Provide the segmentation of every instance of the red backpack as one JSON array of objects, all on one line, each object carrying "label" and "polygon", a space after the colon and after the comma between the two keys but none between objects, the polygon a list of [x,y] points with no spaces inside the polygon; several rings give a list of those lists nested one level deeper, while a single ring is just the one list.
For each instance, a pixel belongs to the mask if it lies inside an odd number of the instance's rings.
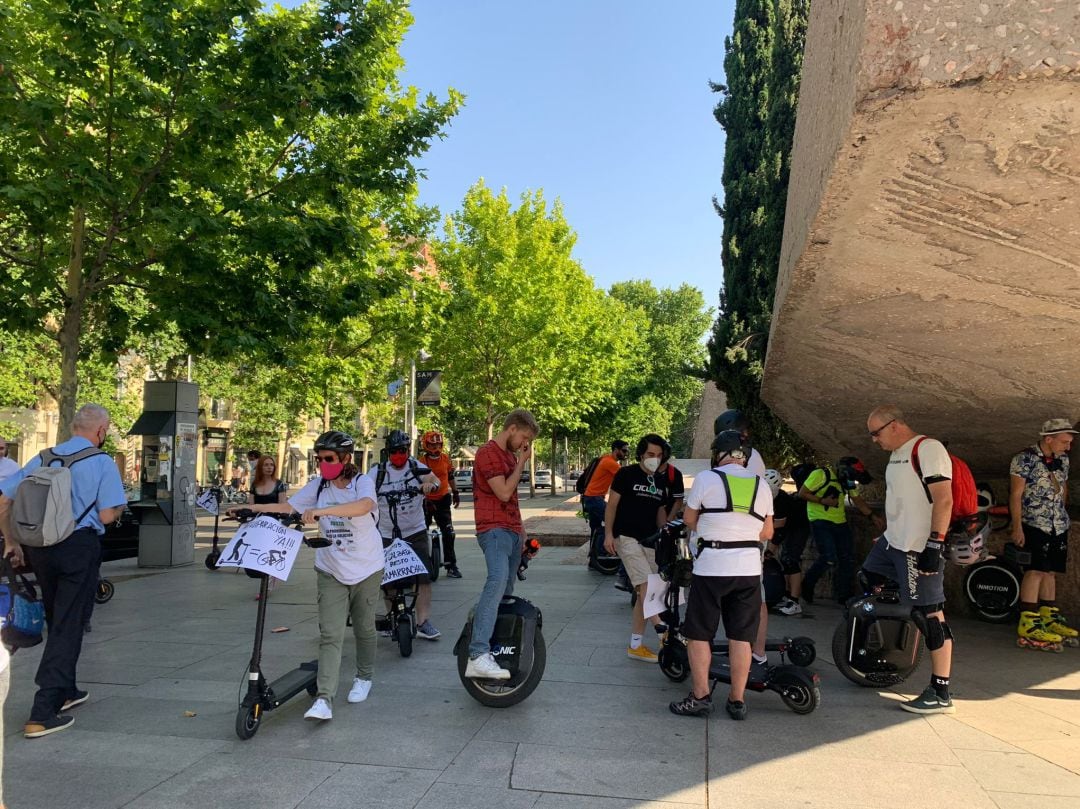
[{"label": "red backpack", "polygon": [[[968,465],[962,459],[949,452],[953,472],[951,480],[952,496],[952,510],[950,523],[972,515],[978,511],[978,493],[976,483]],[[918,457],[918,446],[928,437],[922,436],[916,442],[912,450],[912,465],[924,488],[928,501],[933,502],[928,486],[923,478]]]}]

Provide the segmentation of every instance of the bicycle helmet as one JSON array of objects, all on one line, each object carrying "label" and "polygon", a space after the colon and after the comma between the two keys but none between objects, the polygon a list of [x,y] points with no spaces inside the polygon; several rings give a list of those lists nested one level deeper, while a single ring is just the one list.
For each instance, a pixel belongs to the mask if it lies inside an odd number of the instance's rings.
[{"label": "bicycle helmet", "polygon": [[444,441],[442,433],[436,430],[429,430],[422,435],[422,445],[424,449],[430,453],[438,453],[442,448]]},{"label": "bicycle helmet", "polygon": [[722,431],[715,436],[710,448],[713,454],[722,456],[729,456],[736,459],[745,461],[751,455],[751,448],[748,442],[744,440],[738,431],[730,429]]},{"label": "bicycle helmet", "polygon": [[979,482],[977,485],[977,508],[979,512],[985,512],[995,505],[995,500],[992,488],[986,482]]},{"label": "bicycle helmet", "polygon": [[741,434],[747,432],[749,428],[749,422],[746,416],[739,410],[733,409],[729,409],[720,414],[714,422],[714,434],[718,435],[724,431],[733,430]]},{"label": "bicycle helmet", "polygon": [[845,456],[840,458],[837,467],[837,476],[847,489],[854,489],[856,484],[866,484],[871,483],[873,479],[860,459],[854,456]]},{"label": "bicycle helmet", "polygon": [[982,512],[977,515],[962,521],[962,525],[956,530],[950,532],[947,538],[944,556],[947,561],[960,566],[968,566],[984,560],[988,555],[986,542],[993,528],[987,512]]},{"label": "bicycle helmet", "polygon": [[395,450],[408,449],[411,443],[407,434],[403,430],[395,429],[389,433],[386,440],[386,444],[388,451],[392,452]]},{"label": "bicycle helmet", "polygon": [[354,438],[340,431],[331,430],[323,433],[316,440],[314,446],[315,451],[324,450],[329,450],[338,453],[352,453],[355,447],[355,443]]},{"label": "bicycle helmet", "polygon": [[768,484],[774,498],[779,493],[782,483],[782,478],[779,472],[774,469],[767,469],[764,474],[764,479]]}]

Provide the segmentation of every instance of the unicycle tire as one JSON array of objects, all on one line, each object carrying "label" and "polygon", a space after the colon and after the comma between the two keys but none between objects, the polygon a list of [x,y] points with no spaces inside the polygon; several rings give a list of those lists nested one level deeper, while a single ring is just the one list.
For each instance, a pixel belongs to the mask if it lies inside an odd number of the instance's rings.
[{"label": "unicycle tire", "polygon": [[236,717],[235,731],[240,740],[249,740],[256,734],[261,724],[262,718],[261,706],[256,702],[249,704],[246,700],[240,704]]},{"label": "unicycle tire", "polygon": [[846,618],[839,623],[834,631],[831,648],[834,661],[838,669],[845,678],[862,687],[876,688],[893,686],[903,683],[920,665],[924,656],[925,648],[921,638],[916,640],[917,648],[913,665],[903,667],[891,672],[862,672],[848,661],[849,619]]},{"label": "unicycle tire", "polygon": [[114,596],[115,588],[112,582],[107,579],[99,579],[94,598],[96,604],[105,604]]},{"label": "unicycle tire", "polygon": [[431,567],[429,572],[429,576],[431,583],[437,581],[440,575],[442,567],[442,552],[438,542],[432,540],[431,557]]},{"label": "unicycle tire", "polygon": [[533,651],[533,666],[528,675],[519,683],[511,685],[504,681],[490,680],[475,680],[464,676],[468,661],[468,643],[461,644],[458,655],[458,668],[459,678],[470,696],[486,707],[499,708],[511,707],[526,699],[535,689],[541,680],[546,664],[546,646],[541,629],[537,627],[534,634]]},{"label": "unicycle tire", "polygon": [[996,559],[992,559],[972,565],[963,578],[963,591],[977,619],[990,623],[1001,624],[1011,623],[1016,620],[1020,589],[1020,578],[1012,568]]},{"label": "unicycle tire", "polygon": [[411,656],[413,643],[412,622],[408,615],[402,615],[398,617],[397,628],[397,641],[400,653],[403,658],[407,658]]}]

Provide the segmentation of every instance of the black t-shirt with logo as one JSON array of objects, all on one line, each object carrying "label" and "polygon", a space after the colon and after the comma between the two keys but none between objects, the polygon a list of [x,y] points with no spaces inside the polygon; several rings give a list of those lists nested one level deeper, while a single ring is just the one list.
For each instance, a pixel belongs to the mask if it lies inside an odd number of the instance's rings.
[{"label": "black t-shirt with logo", "polygon": [[665,505],[668,498],[669,483],[666,472],[649,475],[637,464],[619,469],[611,485],[611,490],[620,495],[615,515],[614,536],[628,536],[637,539],[645,538],[658,531],[657,520],[658,509]]}]

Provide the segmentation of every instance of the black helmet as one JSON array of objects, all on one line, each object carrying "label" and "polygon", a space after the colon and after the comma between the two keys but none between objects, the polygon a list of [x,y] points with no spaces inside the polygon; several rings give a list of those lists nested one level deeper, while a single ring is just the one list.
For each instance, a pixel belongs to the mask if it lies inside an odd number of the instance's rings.
[{"label": "black helmet", "polygon": [[748,442],[744,441],[740,433],[732,428],[720,432],[715,436],[710,449],[714,455],[729,456],[746,461],[750,457],[751,448]]},{"label": "black helmet", "polygon": [[332,430],[323,433],[316,440],[314,446],[315,451],[324,450],[329,450],[338,453],[352,453],[355,446],[355,442],[353,438],[347,434],[339,431]]},{"label": "black helmet", "polygon": [[749,422],[745,415],[739,410],[735,409],[729,409],[720,414],[716,419],[714,423],[714,434],[718,435],[725,431],[736,431],[743,434],[749,430]]},{"label": "black helmet", "polygon": [[395,429],[390,432],[387,437],[386,442],[387,449],[392,452],[396,449],[408,449],[411,443],[407,434],[403,431],[399,429]]},{"label": "black helmet", "polygon": [[846,488],[853,489],[856,484],[867,484],[873,482],[872,477],[861,460],[854,456],[845,456],[840,458],[837,468],[837,475]]}]

